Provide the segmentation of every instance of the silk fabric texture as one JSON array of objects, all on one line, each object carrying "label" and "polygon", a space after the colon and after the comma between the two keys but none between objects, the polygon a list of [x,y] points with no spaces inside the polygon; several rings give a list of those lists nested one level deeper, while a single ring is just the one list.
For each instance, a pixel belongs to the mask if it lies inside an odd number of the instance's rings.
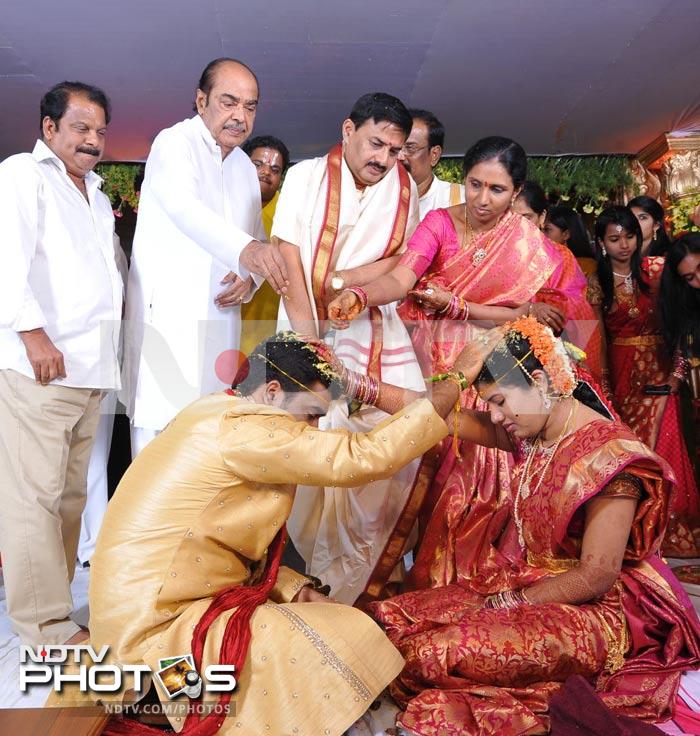
[{"label": "silk fabric texture", "polygon": [[[145,663],[157,672],[159,659],[191,653],[194,628],[217,593],[233,585],[255,584],[264,563],[267,549],[289,515],[297,482],[317,485],[367,483],[385,477],[447,435],[447,427],[427,400],[419,400],[378,425],[370,435],[354,435],[342,430],[323,432],[293,418],[284,411],[220,393],[200,399],[178,415],[138,456],[123,478],[107,510],[91,566],[90,605],[92,646],[110,645],[110,662]],[[307,579],[283,567],[269,601],[255,610],[251,623],[252,641],[234,696],[236,712],[226,719],[221,733],[269,733],[273,736],[326,732],[338,736],[358,718],[402,667],[402,659],[377,626],[362,611],[334,603],[289,603]],[[216,618],[207,635],[202,666],[218,662],[222,635],[231,610]],[[180,731],[184,716],[170,710],[172,725]]]},{"label": "silk fabric texture", "polygon": [[[637,289],[633,297],[616,290],[616,298],[610,311],[604,315],[613,397],[621,418],[647,445],[655,449],[672,467],[676,481],[671,510],[671,520],[663,548],[664,554],[675,557],[700,557],[700,547],[694,537],[693,530],[700,536],[700,498],[682,429],[680,398],[679,394],[655,396],[645,395],[643,391],[646,385],[660,385],[668,382],[672,369],[671,357],[661,336],[656,307],[664,258],[660,257],[643,258],[642,271],[650,289],[648,295]],[[596,274],[589,277],[589,299],[596,304],[602,303],[602,295]]]},{"label": "silk fabric texture", "polygon": [[[484,558],[491,554],[492,544],[510,504],[511,460],[509,453],[460,441],[458,458],[454,455],[450,439],[428,453],[423,459],[417,479],[361,602],[387,596],[385,581],[400,557],[418,516],[424,536],[407,582],[410,587],[421,588],[446,585],[474,574]],[[493,306],[517,306],[532,300],[549,300],[563,308],[568,316],[583,317],[588,324],[596,324],[593,312],[585,300],[585,280],[580,272],[565,263],[555,246],[534,226],[519,215],[508,212],[491,231],[477,236],[466,249],[461,249],[450,214],[442,208],[428,214],[412,237],[400,263],[413,269],[423,289],[432,281],[468,301]],[[426,376],[451,369],[462,348],[483,331],[473,323],[444,320],[438,314],[427,314],[412,300],[405,300],[398,313],[412,329],[411,334],[416,353]],[[462,408],[485,410],[474,389],[462,393]],[[484,261],[475,265],[471,257],[482,246],[488,251]]]},{"label": "silk fabric texture", "polygon": [[[598,419],[575,432],[563,441],[539,485],[521,503],[525,554],[497,553],[470,578],[442,588],[412,592],[369,606],[408,663],[391,688],[392,695],[406,708],[400,724],[419,736],[544,734],[548,729],[548,701],[570,675],[582,675],[592,682],[606,705],[618,713],[654,721],[671,716],[681,672],[700,663],[700,623],[688,598],[657,554],[668,518],[668,496],[672,475],[666,463],[640,442],[629,429],[619,423]],[[634,476],[643,488],[618,581],[606,595],[582,605],[555,604],[522,606],[514,609],[485,609],[484,596],[503,590],[520,589],[540,579],[566,571],[577,564],[582,541],[584,505],[622,472]],[[511,518],[500,528],[504,539],[513,532]],[[525,463],[523,455],[514,482]]]}]

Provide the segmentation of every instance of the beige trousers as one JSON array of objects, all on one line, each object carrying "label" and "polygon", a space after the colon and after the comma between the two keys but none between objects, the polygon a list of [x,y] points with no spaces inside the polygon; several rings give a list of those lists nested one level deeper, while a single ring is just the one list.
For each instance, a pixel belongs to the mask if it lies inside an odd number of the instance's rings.
[{"label": "beige trousers", "polygon": [[43,386],[16,371],[0,369],[0,546],[8,611],[13,627],[24,643],[31,645],[62,643],[80,630],[69,617],[73,606],[70,588],[75,568],[81,516],[85,504],[87,468],[99,418],[100,390],[53,385]]}]

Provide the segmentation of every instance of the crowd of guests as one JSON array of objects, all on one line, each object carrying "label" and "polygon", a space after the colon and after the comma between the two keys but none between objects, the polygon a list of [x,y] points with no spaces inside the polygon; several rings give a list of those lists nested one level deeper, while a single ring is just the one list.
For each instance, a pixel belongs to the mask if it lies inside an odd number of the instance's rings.
[{"label": "crowd of guests", "polygon": [[[0,493],[0,543],[8,610],[14,629],[27,644],[76,643],[89,635],[71,620],[71,592],[90,462],[103,466],[108,439],[96,444],[101,405],[120,391],[131,422],[132,464],[108,506],[91,565],[91,643],[110,646],[114,663],[157,665],[162,657],[190,651],[200,673],[210,662],[234,663],[240,672],[235,717],[210,714],[206,733],[344,733],[387,686],[400,709],[397,723],[411,735],[546,733],[551,700],[568,678],[583,675],[613,712],[652,721],[671,717],[681,672],[700,665],[700,621],[660,554],[700,558],[700,498],[683,425],[692,360],[700,356],[700,235],[668,238],[662,205],[645,195],[601,211],[592,238],[575,210],[552,202],[528,176],[525,150],[512,139],[490,135],[465,152],[462,185],[435,177],[446,133],[437,116],[384,93],[363,94],[340,125],[341,141],[325,156],[290,165],[289,149],[276,136],[251,137],[261,89],[255,73],[240,61],[219,58],[206,66],[197,85],[193,116],[157,134],[147,160],[128,279],[122,278],[111,207],[93,170],[103,154],[111,110],[104,91],[76,81],[55,85],[41,101],[41,135],[33,151],[0,163],[0,219],[5,227],[8,261],[0,279]],[[184,708],[166,713],[172,725],[194,733],[198,716]],[[284,568],[286,529],[304,565]],[[147,727],[135,720],[119,723],[120,733],[143,733]]]}]

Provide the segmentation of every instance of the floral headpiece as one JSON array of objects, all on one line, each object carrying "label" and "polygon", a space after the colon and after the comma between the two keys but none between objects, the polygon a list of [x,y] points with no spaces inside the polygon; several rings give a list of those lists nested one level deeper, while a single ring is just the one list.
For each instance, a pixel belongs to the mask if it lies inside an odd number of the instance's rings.
[{"label": "floral headpiece", "polygon": [[518,367],[533,380],[531,376],[523,364],[524,360],[531,354],[541,363],[553,390],[557,394],[563,396],[571,396],[577,384],[577,380],[563,341],[555,337],[551,329],[537,321],[534,317],[528,316],[503,325],[504,335],[504,340],[494,349],[502,352],[508,351],[508,342],[512,340],[515,334],[519,334],[529,342],[531,350],[524,356],[517,361],[514,367]]}]

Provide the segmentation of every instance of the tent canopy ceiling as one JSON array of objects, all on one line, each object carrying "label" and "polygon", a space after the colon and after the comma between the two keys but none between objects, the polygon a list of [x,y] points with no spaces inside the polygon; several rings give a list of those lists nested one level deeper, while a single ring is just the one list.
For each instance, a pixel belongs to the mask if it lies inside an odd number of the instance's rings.
[{"label": "tent canopy ceiling", "polygon": [[81,0],[29,0],[5,4],[0,25],[0,157],[31,148],[38,132],[40,97],[54,82],[75,78],[102,86],[113,100],[113,120],[108,133],[107,160],[144,160],[155,133],[190,115],[196,82],[206,62],[221,55],[240,57],[255,70],[261,82],[261,101],[254,134],[274,134],[286,141],[295,159],[323,153],[339,138],[340,125],[357,97],[368,91],[390,91],[410,106],[431,109],[446,124],[446,154],[460,154],[479,137],[497,133],[515,138],[532,154],[625,152],[633,154],[662,132],[700,129],[700,64],[698,60],[700,2],[694,0],[494,0],[480,3],[443,0],[355,0],[351,4],[330,0],[270,0],[262,4],[229,0],[127,0],[115,4]]}]

